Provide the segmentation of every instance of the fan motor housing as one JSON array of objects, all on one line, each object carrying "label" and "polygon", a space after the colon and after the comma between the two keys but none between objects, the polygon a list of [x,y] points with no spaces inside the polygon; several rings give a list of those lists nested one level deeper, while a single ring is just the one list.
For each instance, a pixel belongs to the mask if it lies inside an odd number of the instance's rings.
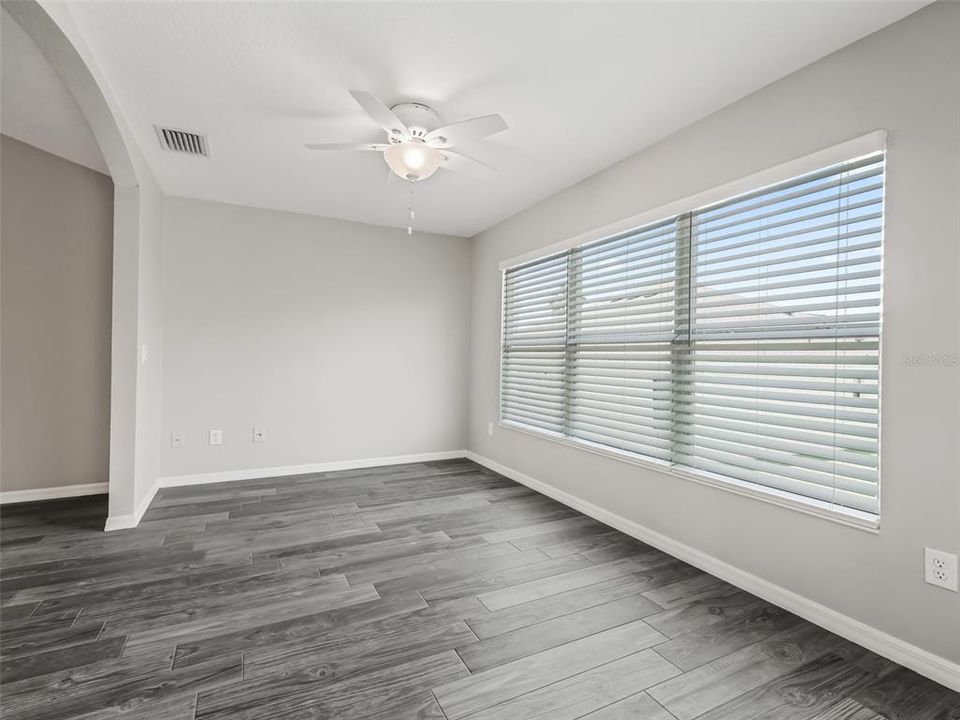
[{"label": "fan motor housing", "polygon": [[[390,109],[408,128],[413,138],[421,140],[433,129],[439,126],[439,116],[437,112],[425,104],[414,102],[406,102],[394,105]],[[391,136],[389,140],[392,144],[402,142],[401,138]]]}]

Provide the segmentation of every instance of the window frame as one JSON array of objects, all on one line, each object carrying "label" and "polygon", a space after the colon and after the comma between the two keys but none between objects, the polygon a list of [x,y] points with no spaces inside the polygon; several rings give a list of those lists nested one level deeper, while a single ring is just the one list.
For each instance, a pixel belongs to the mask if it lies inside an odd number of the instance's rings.
[{"label": "window frame", "polygon": [[[696,194],[524,254],[500,262],[500,330],[497,419],[499,427],[597,454],[662,473],[829,520],[862,530],[878,533],[882,514],[881,471],[881,443],[878,448],[877,463],[878,513],[874,514],[766,486],[680,465],[564,434],[537,428],[503,418],[503,385],[507,270],[564,253],[591,243],[685,215],[748,193],[758,192],[782,182],[863,156],[886,151],[887,133],[883,129],[867,134]],[[882,365],[882,331],[879,338],[878,363]],[[878,442],[882,439],[878,409]]]}]

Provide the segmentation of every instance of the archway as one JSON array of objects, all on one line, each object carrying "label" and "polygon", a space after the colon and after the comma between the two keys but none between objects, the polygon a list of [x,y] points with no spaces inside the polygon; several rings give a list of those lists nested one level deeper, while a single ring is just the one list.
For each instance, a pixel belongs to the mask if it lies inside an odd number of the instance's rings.
[{"label": "archway", "polygon": [[39,0],[3,1],[3,7],[33,39],[70,90],[95,137],[114,183],[111,369],[109,491],[109,513],[105,530],[135,526],[150,500],[156,477],[155,458],[159,436],[161,363],[161,258],[160,253],[163,197],[67,5]]}]

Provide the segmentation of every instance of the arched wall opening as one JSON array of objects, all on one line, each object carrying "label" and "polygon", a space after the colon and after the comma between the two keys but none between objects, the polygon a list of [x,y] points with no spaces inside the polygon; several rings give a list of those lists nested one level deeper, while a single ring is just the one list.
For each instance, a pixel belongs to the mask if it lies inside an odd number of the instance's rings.
[{"label": "arched wall opening", "polygon": [[4,8],[34,41],[69,89],[94,135],[114,183],[110,393],[109,508],[106,530],[135,526],[146,507],[156,478],[155,456],[160,432],[161,352],[162,336],[161,245],[163,196],[133,137],[66,3],[24,0],[3,3]]}]

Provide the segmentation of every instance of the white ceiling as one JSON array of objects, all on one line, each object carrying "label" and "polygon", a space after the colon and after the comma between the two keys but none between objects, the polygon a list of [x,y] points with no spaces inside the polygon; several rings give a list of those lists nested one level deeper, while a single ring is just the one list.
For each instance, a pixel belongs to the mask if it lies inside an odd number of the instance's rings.
[{"label": "white ceiling", "polygon": [[54,154],[103,173],[108,173],[107,167],[94,137],[76,102],[59,76],[30,37],[5,10],[0,10],[0,87],[2,91],[0,106],[0,131],[7,135]]},{"label": "white ceiling", "polygon": [[[442,171],[416,187],[417,224],[420,229],[469,236],[755,90],[912,12],[926,2],[801,2],[430,3],[341,3],[75,2],[73,12],[167,194],[300,212],[393,226],[406,225],[406,190],[403,182],[386,183],[387,171],[380,154],[306,151],[304,142],[379,141],[383,136],[348,95],[348,89],[367,89],[389,104],[412,99],[432,105],[446,122],[499,112],[511,129],[463,149],[499,168],[499,173]],[[154,123],[207,133],[212,154],[208,160],[161,151],[153,128]]]}]

